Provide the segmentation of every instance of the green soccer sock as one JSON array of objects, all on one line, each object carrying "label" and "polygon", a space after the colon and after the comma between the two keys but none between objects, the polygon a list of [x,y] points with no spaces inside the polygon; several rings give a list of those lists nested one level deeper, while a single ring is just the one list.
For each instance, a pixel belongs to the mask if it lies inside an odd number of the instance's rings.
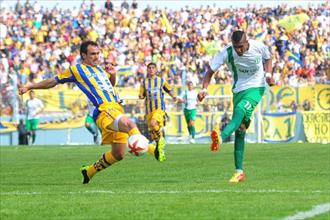
[{"label": "green soccer sock", "polygon": [[36,135],[35,133],[32,133],[32,144],[34,144],[35,143]]},{"label": "green soccer sock", "polygon": [[195,138],[196,130],[195,131],[195,127],[193,124],[191,127],[191,133],[193,140]]},{"label": "green soccer sock", "polygon": [[234,151],[234,155],[235,163],[236,170],[243,170],[243,159],[244,155],[245,139],[245,134],[247,133],[239,130],[238,129],[235,133]]},{"label": "green soccer sock", "polygon": [[191,126],[188,126],[188,131],[190,136],[192,132],[191,130]]},{"label": "green soccer sock", "polygon": [[242,122],[245,115],[244,111],[241,108],[237,107],[236,107],[234,111],[234,113],[232,119],[229,123],[223,130],[221,133],[221,137],[222,141],[226,141],[234,131],[236,131],[240,126]]}]

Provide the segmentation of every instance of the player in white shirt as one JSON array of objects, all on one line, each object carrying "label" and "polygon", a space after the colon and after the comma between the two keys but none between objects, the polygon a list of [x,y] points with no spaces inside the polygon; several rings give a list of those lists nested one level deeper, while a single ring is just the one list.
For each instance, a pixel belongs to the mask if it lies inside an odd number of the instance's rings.
[{"label": "player in white shirt", "polygon": [[250,118],[255,108],[260,101],[264,93],[266,82],[270,85],[274,85],[274,81],[272,78],[272,66],[271,55],[267,47],[261,42],[253,40],[248,40],[245,32],[239,30],[233,32],[231,39],[232,43],[226,47],[221,51],[211,60],[210,65],[203,81],[203,89],[198,93],[198,98],[201,102],[207,94],[207,88],[214,73],[222,65],[226,63],[232,73],[234,80],[232,91],[233,93],[233,102],[234,106],[232,119],[228,125],[223,130],[220,135],[217,129],[212,131],[211,136],[212,141],[211,148],[212,152],[218,150],[220,144],[228,138],[235,131],[234,155],[236,171],[230,181],[230,182],[235,183],[241,182],[245,180],[245,175],[243,171],[243,160],[246,130],[250,124]]},{"label": "player in white shirt", "polygon": [[188,129],[190,137],[190,143],[195,143],[195,136],[196,132],[194,124],[196,117],[197,110],[196,109],[197,104],[197,100],[196,98],[198,94],[196,90],[194,89],[193,84],[190,80],[187,84],[188,89],[185,89],[182,93],[178,98],[178,102],[180,103],[184,103],[184,114]]},{"label": "player in white shirt", "polygon": [[39,99],[35,97],[35,92],[32,90],[31,89],[29,93],[30,99],[27,100],[25,104],[26,114],[26,129],[29,135],[29,143],[35,144],[36,134],[36,130],[38,129],[39,121],[39,117],[44,108],[43,102]]}]

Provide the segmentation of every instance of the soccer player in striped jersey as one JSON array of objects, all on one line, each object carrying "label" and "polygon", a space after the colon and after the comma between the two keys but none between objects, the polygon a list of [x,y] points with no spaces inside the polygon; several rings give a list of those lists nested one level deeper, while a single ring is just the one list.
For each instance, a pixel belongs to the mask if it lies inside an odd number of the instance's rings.
[{"label": "soccer player in striped jersey", "polygon": [[[99,160],[89,166],[86,166],[81,169],[84,184],[89,183],[90,179],[98,172],[106,168],[123,159],[125,152],[128,137],[140,133],[135,123],[131,121],[128,117],[124,115],[124,111],[119,102],[120,101],[113,87],[115,80],[115,72],[114,67],[108,66],[105,67],[106,71],[97,64],[99,64],[100,50],[97,43],[90,41],[86,41],[81,44],[80,51],[80,55],[83,62],[80,64],[73,65],[56,76],[56,77],[44,80],[38,83],[34,83],[23,86],[19,88],[19,93],[23,94],[32,89],[48,89],[63,83],[72,82],[76,84],[86,95],[96,108],[93,112],[93,117],[102,133],[102,144],[111,144],[113,149],[103,154]],[[155,154],[156,145],[149,144],[148,148],[150,153]]]},{"label": "soccer player in striped jersey", "polygon": [[145,99],[148,129],[152,140],[156,141],[156,143],[163,143],[161,144],[157,144],[156,153],[160,161],[166,160],[164,149],[159,148],[164,146],[165,141],[164,136],[162,131],[165,124],[165,106],[164,91],[172,97],[174,101],[176,101],[176,97],[171,90],[170,85],[161,77],[157,76],[157,67],[155,63],[149,63],[147,66],[147,76],[144,80],[140,87],[140,91],[139,96],[140,99]]},{"label": "soccer player in striped jersey", "polygon": [[266,82],[270,85],[274,85],[274,81],[272,78],[272,64],[271,55],[267,46],[266,46],[261,42],[253,40],[248,40],[245,32],[238,30],[239,31],[234,31],[231,38],[232,44],[227,46],[221,51],[211,60],[210,65],[203,81],[203,89],[198,93],[198,98],[201,102],[207,94],[207,88],[214,72],[218,70],[220,66],[226,63],[232,73],[234,80],[232,91],[233,93],[233,102],[234,106],[232,119],[228,125],[223,130],[220,135],[217,129],[212,131],[211,136],[212,141],[211,150],[216,151],[222,142],[226,140],[235,131],[234,154],[236,172],[230,180],[231,183],[237,183],[245,180],[245,175],[243,171],[243,159],[245,140],[244,142],[246,130],[249,126],[251,121],[250,118],[255,108],[260,101],[264,93]]}]

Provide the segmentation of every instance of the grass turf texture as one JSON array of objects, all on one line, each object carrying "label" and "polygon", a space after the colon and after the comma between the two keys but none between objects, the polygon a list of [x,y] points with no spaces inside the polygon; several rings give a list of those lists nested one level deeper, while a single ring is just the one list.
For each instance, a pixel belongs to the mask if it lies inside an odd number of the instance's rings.
[{"label": "grass turf texture", "polygon": [[[278,219],[311,209],[316,205],[330,202],[330,147],[326,145],[314,144],[247,144],[245,155],[245,168],[247,176],[247,181],[241,184],[232,185],[227,182],[234,172],[233,151],[233,145],[223,145],[219,152],[210,152],[208,145],[199,145],[169,145],[167,151],[167,162],[160,163],[150,156],[136,157],[129,155],[121,162],[97,174],[87,186],[81,183],[82,177],[79,170],[80,166],[92,163],[106,151],[108,147],[92,146],[62,146],[0,147],[0,194],[0,219],[158,219]],[[330,212],[315,217],[315,219],[330,219]]]}]

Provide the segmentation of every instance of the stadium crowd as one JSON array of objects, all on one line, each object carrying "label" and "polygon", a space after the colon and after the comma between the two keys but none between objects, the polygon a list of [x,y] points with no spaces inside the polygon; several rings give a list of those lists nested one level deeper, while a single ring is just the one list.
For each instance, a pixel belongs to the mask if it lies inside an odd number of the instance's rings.
[{"label": "stadium crowd", "polygon": [[[58,5],[51,9],[42,7],[38,1],[31,2],[18,0],[14,8],[1,8],[0,23],[0,80],[2,96],[7,96],[11,94],[16,84],[23,84],[51,77],[58,72],[80,61],[79,46],[82,41],[88,39],[100,42],[103,57],[117,64],[119,79],[118,86],[125,87],[138,87],[146,72],[146,65],[152,61],[156,63],[160,71],[171,85],[181,86],[185,81],[192,81],[194,85],[200,84],[207,64],[212,56],[229,42],[232,31],[240,28],[246,30],[249,37],[261,40],[270,47],[273,57],[273,74],[277,85],[306,86],[318,83],[329,84],[330,80],[330,47],[329,12],[329,7],[328,3],[306,9],[298,7],[290,8],[285,5],[278,6],[273,8],[249,6],[245,8],[232,8],[222,9],[210,6],[195,8],[185,7],[178,10],[146,8],[139,8],[137,0],[130,4],[124,0],[120,7],[114,7],[112,0],[105,0],[103,7],[97,8],[93,1],[83,1],[81,5],[71,9],[63,9]],[[310,17],[301,27],[289,32],[278,25],[279,21],[286,16],[298,14],[303,12]],[[230,84],[233,80],[227,68],[223,67],[215,75],[214,82],[220,84]]]}]

